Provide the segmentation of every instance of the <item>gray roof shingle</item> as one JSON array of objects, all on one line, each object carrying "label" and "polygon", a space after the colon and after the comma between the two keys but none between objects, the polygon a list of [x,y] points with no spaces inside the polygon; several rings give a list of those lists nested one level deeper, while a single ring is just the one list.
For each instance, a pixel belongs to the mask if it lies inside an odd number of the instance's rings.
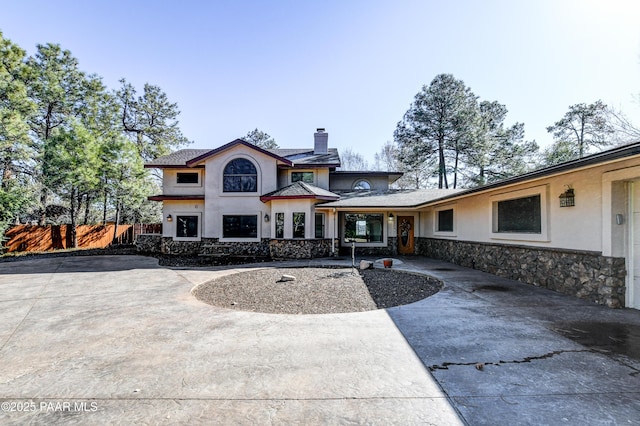
[{"label": "gray roof shingle", "polygon": [[321,207],[360,208],[411,208],[427,202],[460,192],[462,190],[456,189],[412,189],[408,190],[367,191],[358,191],[345,193],[341,193],[339,200],[321,204]]},{"label": "gray roof shingle", "polygon": [[262,201],[269,201],[273,199],[307,198],[310,198],[326,200],[336,200],[340,197],[339,195],[311,184],[305,183],[299,181],[279,189],[266,194],[260,197]]},{"label": "gray roof shingle", "polygon": [[205,154],[211,150],[207,149],[182,149],[153,160],[145,164],[145,167],[150,168],[177,167],[187,167],[186,163],[194,158]]},{"label": "gray roof shingle", "polygon": [[[334,148],[329,148],[327,154],[314,154],[314,150],[309,148],[293,149],[286,148],[282,149],[274,149],[262,150],[277,157],[281,157],[292,162],[294,167],[299,166],[315,166],[336,167],[340,167],[340,160],[338,150]],[[224,148],[241,140],[236,140],[217,149],[183,149],[153,160],[144,165],[148,168],[164,168],[189,167],[188,163],[200,157],[205,157],[210,153],[213,155],[219,151],[216,150]],[[241,141],[246,145],[249,143]]]}]

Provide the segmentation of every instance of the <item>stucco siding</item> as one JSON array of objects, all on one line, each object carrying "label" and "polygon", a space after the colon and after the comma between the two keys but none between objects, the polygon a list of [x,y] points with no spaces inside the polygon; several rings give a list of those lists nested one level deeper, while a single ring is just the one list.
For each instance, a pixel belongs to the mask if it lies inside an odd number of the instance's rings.
[{"label": "stucco siding", "polygon": [[[183,169],[163,169],[163,195],[204,195],[205,193],[204,178],[205,170],[198,168],[187,168]],[[199,178],[198,183],[182,184],[177,183],[177,177],[178,173],[197,173]]]},{"label": "stucco siding", "polygon": [[[422,220],[425,226],[420,228],[420,237],[446,238],[487,243],[494,243],[600,252],[605,251],[607,255],[621,255],[621,248],[614,252],[610,250],[603,250],[603,234],[608,230],[607,239],[621,238],[623,231],[613,223],[613,213],[603,218],[603,205],[615,201],[614,208],[619,211],[623,206],[624,187],[620,182],[608,184],[608,189],[603,183],[604,176],[613,169],[630,171],[621,175],[630,178],[640,173],[636,166],[637,162],[626,161],[621,164],[609,164],[585,170],[580,170],[530,182],[497,189],[484,193],[474,194],[457,200],[445,202],[425,209]],[[494,203],[501,200],[526,196],[537,193],[542,194],[542,234],[514,234],[493,232]],[[446,205],[454,209],[455,225],[454,232],[449,234],[436,232],[436,211]],[[559,196],[569,187],[575,190],[575,207],[560,207]]]}]

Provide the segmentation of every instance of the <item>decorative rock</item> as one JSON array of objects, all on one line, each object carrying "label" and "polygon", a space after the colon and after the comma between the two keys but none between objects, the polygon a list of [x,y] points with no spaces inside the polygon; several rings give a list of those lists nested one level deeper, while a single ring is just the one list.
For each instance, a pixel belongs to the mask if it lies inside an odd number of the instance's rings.
[{"label": "decorative rock", "polygon": [[363,270],[371,268],[373,266],[373,262],[364,260],[361,260],[360,263],[360,269]]},{"label": "decorative rock", "polygon": [[283,274],[278,282],[283,282],[294,281],[296,280],[295,276],[291,275]]}]

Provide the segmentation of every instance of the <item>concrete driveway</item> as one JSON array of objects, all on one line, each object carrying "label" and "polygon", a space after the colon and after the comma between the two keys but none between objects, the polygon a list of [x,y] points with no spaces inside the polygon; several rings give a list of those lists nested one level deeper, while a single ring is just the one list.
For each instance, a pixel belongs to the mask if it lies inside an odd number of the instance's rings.
[{"label": "concrete driveway", "polygon": [[98,257],[70,257],[0,263],[0,424],[175,424],[459,424],[459,420],[447,399],[385,310],[349,314],[297,316],[248,313],[213,307],[195,300],[189,292],[194,285],[236,270],[174,270],[158,267],[156,259],[134,256],[106,256]]},{"label": "concrete driveway", "polygon": [[446,282],[445,288],[436,295],[413,304],[388,310],[391,317],[449,397],[452,404],[469,425],[640,425],[640,311],[628,309],[611,309],[544,289],[430,259],[414,258],[406,261],[404,268],[428,272]]},{"label": "concrete driveway", "polygon": [[190,293],[192,286],[240,269],[170,269],[159,267],[154,259],[135,256],[107,256],[43,259],[0,264],[0,424],[167,424],[171,423],[262,424],[427,424],[516,425],[520,424],[619,425],[640,424],[640,310],[613,310],[548,291],[442,262],[421,258],[404,258],[393,267],[435,275],[445,281],[445,288],[438,294],[411,305],[362,313],[299,316],[246,313],[214,307],[195,300]]}]

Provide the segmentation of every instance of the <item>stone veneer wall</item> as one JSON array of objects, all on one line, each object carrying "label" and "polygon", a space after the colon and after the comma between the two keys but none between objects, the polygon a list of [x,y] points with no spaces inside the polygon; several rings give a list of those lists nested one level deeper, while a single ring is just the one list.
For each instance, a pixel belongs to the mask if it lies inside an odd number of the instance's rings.
[{"label": "stone veneer wall", "polygon": [[138,236],[136,243],[137,251],[143,253],[157,253],[186,256],[211,255],[221,255],[249,257],[270,257],[274,259],[305,259],[319,257],[327,257],[331,255],[331,239],[301,240],[277,240],[263,239],[259,242],[221,242],[216,238],[204,238],[200,241],[175,241],[171,238],[148,234]]},{"label": "stone veneer wall", "polygon": [[[327,257],[331,256],[331,239],[297,240],[274,239],[269,241],[270,256],[274,259],[305,259],[321,257]],[[337,240],[335,243],[337,250]]]},{"label": "stone veneer wall", "polygon": [[539,248],[534,247],[427,238],[416,238],[416,248],[418,254],[490,273],[534,285],[539,286],[615,308],[625,306],[625,258],[604,257],[598,253],[581,251]]}]

